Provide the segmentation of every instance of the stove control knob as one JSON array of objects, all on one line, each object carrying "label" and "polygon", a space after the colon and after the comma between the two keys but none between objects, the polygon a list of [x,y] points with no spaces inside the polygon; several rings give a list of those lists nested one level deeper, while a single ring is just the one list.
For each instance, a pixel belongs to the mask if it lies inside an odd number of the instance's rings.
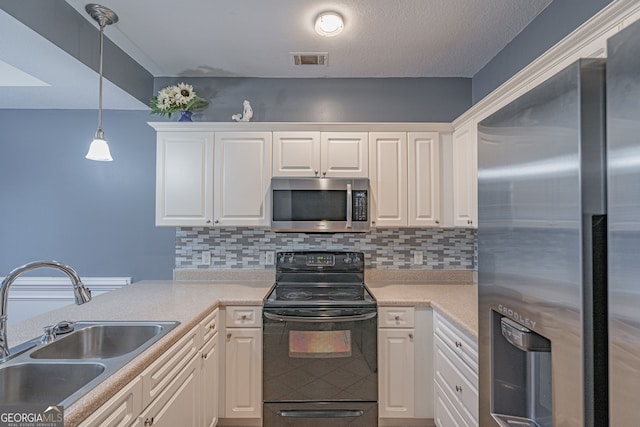
[{"label": "stove control knob", "polygon": [[346,264],[350,264],[352,260],[351,259],[348,254],[344,259],[344,263]]},{"label": "stove control knob", "polygon": [[359,263],[361,260],[358,255],[355,255],[353,259],[354,264],[355,263]]}]

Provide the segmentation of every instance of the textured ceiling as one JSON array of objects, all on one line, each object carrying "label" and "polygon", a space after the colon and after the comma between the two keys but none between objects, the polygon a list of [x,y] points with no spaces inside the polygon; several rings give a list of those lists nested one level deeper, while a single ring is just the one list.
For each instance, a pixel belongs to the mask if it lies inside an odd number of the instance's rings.
[{"label": "textured ceiling", "polygon": [[[119,15],[120,21],[106,31],[112,40],[155,76],[320,77],[472,77],[549,4],[552,0],[354,0],[332,1],[302,0],[137,0],[102,0],[101,4],[111,8]],[[324,38],[314,32],[314,20],[318,13],[327,10],[337,11],[345,17],[345,30],[338,37]],[[293,67],[289,52],[329,52],[328,66],[311,66]],[[84,10],[85,0],[65,0],[90,20]]]},{"label": "textured ceiling", "polygon": [[[99,3],[111,8],[119,15],[120,21],[106,28],[104,34],[154,76],[185,76],[292,77],[296,78],[315,77],[472,77],[502,49],[553,0],[227,0],[99,0]],[[97,101],[97,73],[0,9],[0,39],[13,41],[0,44],[0,108],[95,108]],[[345,30],[336,38],[324,38],[314,33],[313,24],[318,12],[335,10],[345,17]],[[104,109],[142,109],[145,105],[123,90],[105,80]],[[328,52],[328,66],[294,66],[290,52]],[[83,9],[88,0],[66,0],[78,13],[78,19],[85,19],[98,27]]]}]

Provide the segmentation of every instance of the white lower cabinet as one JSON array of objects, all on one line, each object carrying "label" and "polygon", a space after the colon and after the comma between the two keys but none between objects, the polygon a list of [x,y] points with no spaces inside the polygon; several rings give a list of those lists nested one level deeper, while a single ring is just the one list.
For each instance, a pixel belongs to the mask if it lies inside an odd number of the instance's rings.
[{"label": "white lower cabinet", "polygon": [[478,426],[478,366],[477,343],[436,312],[434,316],[434,353],[435,375],[435,422],[438,427],[461,426]]},{"label": "white lower cabinet", "polygon": [[200,377],[199,373],[200,367],[198,357],[193,356],[184,368],[172,379],[158,396],[143,412],[140,416],[138,426],[141,427],[147,427],[151,426],[160,427],[195,426],[199,425],[199,415]]},{"label": "white lower cabinet", "polygon": [[138,416],[142,409],[142,381],[140,377],[137,377],[123,388],[104,405],[81,423],[79,427],[92,427],[96,426],[107,427],[121,427],[132,426],[136,424],[138,420]]},{"label": "white lower cabinet", "polygon": [[406,418],[428,419],[433,417],[433,369],[431,353],[433,332],[432,325],[432,312],[429,308],[399,307],[379,307],[378,357],[379,405],[379,416],[382,420],[389,421],[393,419]]},{"label": "white lower cabinet", "polygon": [[218,310],[216,309],[204,318],[199,324],[186,334],[140,374],[79,425],[83,427],[117,427],[133,426],[140,427],[161,426],[165,427],[188,426],[214,427],[218,419],[217,396],[218,382],[218,368],[217,349],[218,337],[217,320]]},{"label": "white lower cabinet", "polygon": [[260,418],[262,413],[262,347],[261,306],[249,306],[247,307],[226,307],[225,372],[225,418]]},{"label": "white lower cabinet", "polygon": [[218,424],[219,376],[219,348],[218,319],[219,311],[216,309],[200,323],[200,328],[203,333],[203,344],[200,354],[200,373],[201,377],[200,390],[200,399],[202,419],[200,425],[203,427],[214,427]]}]

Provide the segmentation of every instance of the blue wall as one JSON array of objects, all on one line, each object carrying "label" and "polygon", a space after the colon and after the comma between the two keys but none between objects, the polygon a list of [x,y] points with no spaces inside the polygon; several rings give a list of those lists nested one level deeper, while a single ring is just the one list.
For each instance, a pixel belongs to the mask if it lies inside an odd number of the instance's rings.
[{"label": "blue wall", "polygon": [[555,0],[546,8],[480,71],[474,75],[472,85],[472,102],[476,103],[514,75],[539,56],[581,25],[611,2],[613,0]]},{"label": "blue wall", "polygon": [[[125,111],[104,111],[104,128],[115,162],[89,162],[84,157],[97,128],[97,111],[57,110],[0,110],[1,147],[0,170],[0,276],[6,275],[11,269],[30,261],[41,259],[55,259],[75,267],[81,276],[131,276],[134,280],[171,278],[174,264],[175,228],[155,228],[155,131],[145,123],[150,118],[147,112]],[[42,270],[42,275],[55,275],[54,270]]]},{"label": "blue wall", "polygon": [[169,84],[175,84],[183,81],[193,85],[198,95],[210,100],[210,105],[193,117],[200,121],[230,121],[233,114],[242,113],[244,99],[250,100],[254,114],[252,121],[291,122],[317,121],[322,122],[450,122],[471,107],[471,78],[369,78],[335,79],[235,78],[156,78],[154,85],[156,92]]}]

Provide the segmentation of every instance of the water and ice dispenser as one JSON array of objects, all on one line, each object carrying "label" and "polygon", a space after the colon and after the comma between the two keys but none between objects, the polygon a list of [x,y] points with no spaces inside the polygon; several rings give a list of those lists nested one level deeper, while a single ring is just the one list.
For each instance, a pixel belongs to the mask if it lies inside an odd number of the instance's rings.
[{"label": "water and ice dispenser", "polygon": [[552,412],[551,343],[548,339],[511,319],[496,312],[492,312],[492,357],[491,412],[494,419],[503,427],[552,427]]}]

